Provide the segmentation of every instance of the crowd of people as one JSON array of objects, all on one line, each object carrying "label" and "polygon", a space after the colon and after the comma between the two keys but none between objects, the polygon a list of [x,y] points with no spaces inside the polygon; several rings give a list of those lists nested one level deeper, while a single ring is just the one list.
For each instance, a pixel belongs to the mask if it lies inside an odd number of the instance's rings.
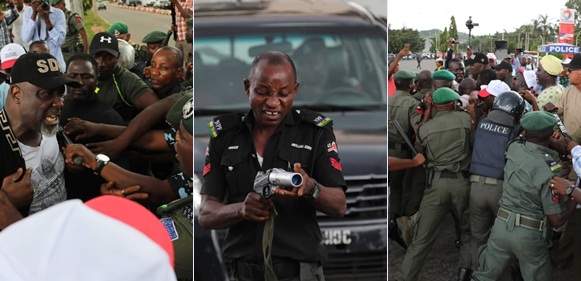
[{"label": "crowd of people", "polygon": [[[84,280],[88,266],[78,265],[71,258],[87,263],[102,264],[92,268],[111,268],[111,262],[98,263],[97,260],[123,260],[123,266],[115,267],[114,280],[176,280],[193,280],[192,257],[193,96],[192,91],[192,0],[171,0],[176,9],[176,20],[172,25],[168,20],[168,32],[152,31],[142,40],[143,46],[132,43],[128,25],[122,22],[113,23],[107,31],[88,37],[81,16],[66,9],[64,0],[9,0],[0,14],[0,141],[0,228],[2,276],[12,280]],[[135,239],[136,235],[112,226],[111,231],[77,231],[83,219],[94,222],[92,230],[112,224],[102,217],[95,217],[94,209],[123,222],[147,235]],[[142,243],[143,237],[151,237],[151,243],[161,245],[164,252]],[[141,253],[118,245],[133,245],[138,240]],[[103,247],[93,255],[83,243],[95,244],[95,248]],[[171,34],[175,34],[176,47],[167,45]],[[114,236],[115,243],[100,243]],[[68,241],[68,247],[38,245],[57,245]],[[26,244],[29,248],[17,246]]]},{"label": "crowd of people", "polygon": [[469,50],[465,58],[447,56],[436,63],[436,70],[415,73],[399,69],[399,60],[410,52],[407,46],[389,63],[389,79],[395,83],[396,92],[389,95],[388,105],[389,197],[389,237],[406,249],[401,269],[404,281],[417,280],[438,234],[445,216],[452,215],[456,226],[456,245],[459,249],[458,280],[552,280],[552,268],[566,269],[575,263],[575,271],[580,271],[581,257],[576,250],[581,244],[577,235],[579,218],[575,207],[581,198],[578,183],[581,129],[581,53],[565,59],[548,54],[541,57],[536,64],[519,49],[505,58]]}]

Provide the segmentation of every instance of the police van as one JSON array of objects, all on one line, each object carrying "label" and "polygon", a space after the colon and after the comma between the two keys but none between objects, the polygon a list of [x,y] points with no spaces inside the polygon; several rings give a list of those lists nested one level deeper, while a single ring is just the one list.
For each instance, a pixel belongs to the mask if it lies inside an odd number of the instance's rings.
[{"label": "police van", "polygon": [[[195,146],[194,165],[195,173],[201,178],[205,150],[209,140],[207,124],[216,115],[232,112],[245,112],[249,110],[247,98],[244,94],[242,81],[247,77],[253,57],[267,50],[282,51],[290,55],[297,67],[298,79],[301,85],[293,106],[313,110],[333,119],[338,148],[347,185],[347,212],[343,218],[333,218],[320,213],[318,217],[326,258],[323,264],[326,280],[387,280],[387,151],[386,144],[387,72],[386,21],[377,17],[370,11],[354,3],[332,0],[310,1],[302,0],[244,1],[200,1],[194,1],[195,30],[194,41]],[[195,272],[218,268],[216,261],[220,262],[220,249],[209,249],[211,245],[220,245],[221,231],[205,231],[196,225],[195,258]],[[208,259],[204,250],[217,254],[216,258]]]}]

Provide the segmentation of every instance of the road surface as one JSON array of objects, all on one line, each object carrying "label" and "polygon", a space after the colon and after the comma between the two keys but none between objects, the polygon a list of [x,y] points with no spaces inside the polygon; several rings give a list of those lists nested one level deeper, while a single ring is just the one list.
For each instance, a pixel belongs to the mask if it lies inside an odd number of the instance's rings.
[{"label": "road surface", "polygon": [[[137,11],[121,8],[108,4],[107,6],[107,10],[101,10],[97,12],[101,17],[110,23],[113,23],[117,21],[122,21],[126,23],[131,34],[131,41],[134,43],[140,43],[145,35],[152,31],[160,31],[167,32],[171,26],[171,16],[167,15],[162,15]],[[175,44],[173,38],[171,38],[169,45],[174,46]]]}]

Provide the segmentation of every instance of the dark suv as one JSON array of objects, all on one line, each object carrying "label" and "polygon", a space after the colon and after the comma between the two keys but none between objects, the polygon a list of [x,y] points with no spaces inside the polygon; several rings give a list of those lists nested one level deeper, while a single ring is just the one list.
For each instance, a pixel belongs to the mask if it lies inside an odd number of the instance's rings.
[{"label": "dark suv", "polygon": [[[301,87],[294,103],[295,107],[315,110],[334,120],[334,127],[347,185],[347,212],[344,218],[334,218],[319,214],[322,242],[326,247],[327,257],[323,265],[327,280],[386,280],[387,266],[387,215],[386,84],[387,76],[386,23],[358,5],[339,1],[303,1],[293,0],[216,3],[203,3],[195,0],[194,64],[195,128],[195,172],[200,176],[204,158],[204,152],[208,142],[208,123],[214,116],[229,112],[247,112],[249,108],[242,81],[247,77],[253,57],[265,51],[274,50],[287,52],[295,62]],[[196,269],[200,263],[206,260],[196,258]],[[196,240],[195,249],[204,243]],[[202,229],[197,227],[196,232],[207,233]]]}]

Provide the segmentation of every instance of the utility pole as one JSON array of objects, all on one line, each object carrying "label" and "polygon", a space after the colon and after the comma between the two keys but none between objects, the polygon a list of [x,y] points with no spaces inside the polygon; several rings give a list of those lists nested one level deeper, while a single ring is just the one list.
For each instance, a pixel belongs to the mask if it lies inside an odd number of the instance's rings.
[{"label": "utility pole", "polygon": [[480,25],[477,23],[472,22],[472,19],[470,15],[469,18],[466,22],[466,26],[469,30],[468,46],[470,46],[471,38],[471,30],[475,27]]}]

